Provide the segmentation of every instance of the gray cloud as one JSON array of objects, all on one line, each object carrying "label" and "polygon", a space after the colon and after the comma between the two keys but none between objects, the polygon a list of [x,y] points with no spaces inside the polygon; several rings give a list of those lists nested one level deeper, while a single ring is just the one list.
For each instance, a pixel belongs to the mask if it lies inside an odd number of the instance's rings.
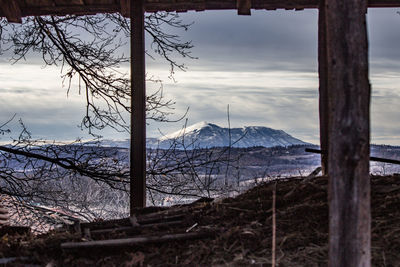
[{"label": "gray cloud", "polygon": [[[252,16],[237,16],[235,11],[216,11],[181,14],[182,19],[187,22],[194,22],[189,31],[182,33],[182,39],[187,40],[192,40],[194,45],[193,55],[200,59],[188,62],[189,68],[204,67],[211,69],[216,68],[224,68],[228,70],[258,70],[286,69],[295,71],[307,69],[311,71],[316,71],[317,56],[316,52],[317,44],[317,33],[316,29],[317,13],[314,9],[300,12],[290,11],[253,11]],[[149,61],[149,64],[158,64],[158,62]]]},{"label": "gray cloud", "polygon": [[[195,22],[189,31],[182,36],[193,41],[195,47],[192,53],[200,59],[188,62],[189,70],[187,74],[190,78],[181,78],[185,74],[179,75],[177,84],[165,86],[166,90],[178,103],[177,110],[183,112],[185,106],[191,106],[190,118],[193,123],[202,120],[209,120],[226,125],[226,105],[231,104],[231,119],[236,126],[249,125],[264,125],[286,130],[298,137],[314,142],[318,142],[318,92],[317,69],[317,11],[307,10],[302,12],[286,11],[269,12],[256,10],[251,17],[238,17],[234,11],[189,13],[181,16],[187,21]],[[400,25],[400,15],[396,13],[397,9],[370,9],[368,14],[369,28],[371,81],[373,88],[372,111],[372,141],[399,144],[400,134],[399,129],[400,123],[397,104],[400,99],[399,91],[395,91],[400,83],[400,48],[400,31],[396,25]],[[236,77],[244,72],[253,72],[251,76],[244,77],[242,84]],[[257,79],[256,85],[251,81],[255,77],[263,75],[267,72],[272,74],[262,79]],[[278,73],[275,80],[273,75],[274,72]],[[150,67],[158,65],[150,62]],[[245,85],[246,78],[250,83]],[[286,73],[283,77],[280,72]]]},{"label": "gray cloud", "polygon": [[[194,48],[192,52],[199,60],[176,59],[189,65],[186,73],[176,73],[176,83],[168,79],[168,65],[162,60],[147,60],[148,73],[164,80],[164,92],[166,97],[176,101],[176,117],[184,113],[189,106],[189,124],[204,120],[227,126],[226,108],[230,105],[232,127],[237,127],[245,125],[262,125],[285,130],[297,137],[312,142],[318,142],[318,90],[317,67],[317,12],[314,10],[298,11],[252,11],[252,16],[237,16],[235,11],[190,12],[180,15],[185,22],[195,21],[187,32],[178,32],[184,40],[193,40]],[[25,68],[28,75],[19,75],[6,70],[2,63],[0,69],[0,122],[16,112],[21,115],[37,135],[67,139],[83,135],[77,127],[82,117],[82,102],[71,98],[67,99],[64,90],[54,90],[60,88],[61,82],[59,70],[55,70],[47,77],[42,75],[39,82],[35,77],[43,71],[40,66],[31,71]],[[371,81],[373,88],[372,111],[372,128],[373,142],[400,144],[400,120],[398,114],[400,71],[400,16],[396,13],[398,9],[371,9],[368,14],[369,28]],[[170,124],[149,122],[148,135],[158,135],[158,127],[164,132],[168,132],[179,129],[183,123]],[[103,134],[109,138],[120,138],[123,136],[109,131]],[[22,68],[28,64],[19,64],[17,68]]]},{"label": "gray cloud", "polygon": [[398,26],[400,25],[400,15],[397,13],[400,9],[370,9],[367,17],[368,19],[369,38],[370,44],[370,55],[372,60],[378,59],[384,59],[388,60],[399,59],[400,55],[399,45],[400,43],[400,30]]}]

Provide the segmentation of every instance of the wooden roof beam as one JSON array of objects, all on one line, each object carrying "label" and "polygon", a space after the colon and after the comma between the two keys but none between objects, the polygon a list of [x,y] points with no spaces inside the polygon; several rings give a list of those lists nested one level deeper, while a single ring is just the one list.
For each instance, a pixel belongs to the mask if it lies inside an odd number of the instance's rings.
[{"label": "wooden roof beam", "polygon": [[[100,13],[113,13],[120,12],[120,7],[117,3],[112,5],[89,5],[81,6],[77,5],[71,6],[57,6],[31,7],[22,9],[22,16],[38,16],[53,15],[58,16],[73,15],[92,15]],[[3,15],[0,8],[0,16],[4,16]]]},{"label": "wooden roof beam", "polygon": [[[80,15],[90,15],[100,13],[114,13],[119,12],[129,19],[129,6],[130,0],[73,0],[69,1],[65,0],[0,0],[0,17],[6,17],[11,22],[21,22],[21,17],[30,16],[55,15],[63,16],[71,14]],[[144,0],[144,7],[146,12],[169,11],[178,11],[176,12],[211,10],[232,9],[237,9],[239,14],[250,14],[250,8],[257,10],[259,9],[264,10],[289,9],[299,10],[313,8],[318,8],[320,0],[225,0]],[[400,7],[400,0],[368,0],[368,7]]]},{"label": "wooden roof beam", "polygon": [[17,1],[18,0],[0,0],[1,10],[2,8],[3,13],[9,22],[18,23],[22,23],[22,15],[21,10]]}]

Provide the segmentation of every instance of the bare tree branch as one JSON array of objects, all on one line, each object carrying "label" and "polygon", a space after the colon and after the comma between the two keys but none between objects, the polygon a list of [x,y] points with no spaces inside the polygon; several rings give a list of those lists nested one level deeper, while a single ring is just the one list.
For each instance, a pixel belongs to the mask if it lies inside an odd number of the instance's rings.
[{"label": "bare tree branch", "polygon": [[[126,67],[130,59],[125,53],[127,44],[126,40],[130,35],[130,29],[128,21],[119,14],[104,14],[93,16],[71,16],[59,17],[53,16],[25,18],[23,25],[3,25],[4,21],[0,22],[1,44],[0,51],[9,50],[13,52],[13,59],[14,63],[25,59],[31,53],[40,53],[46,66],[54,65],[62,67],[62,78],[67,87],[67,94],[76,86],[79,93],[85,97],[86,105],[86,111],[82,121],[82,127],[88,128],[90,133],[95,134],[93,130],[100,130],[106,127],[111,127],[119,131],[130,131],[124,117],[131,111],[130,102],[130,82]],[[182,22],[176,14],[161,12],[146,16],[146,31],[152,40],[152,51],[160,56],[170,64],[172,74],[175,67],[183,70],[185,66],[174,59],[176,55],[189,58],[195,58],[190,55],[191,43],[181,41],[178,35],[166,33],[169,28],[187,30],[190,25]],[[159,90],[147,96],[147,118],[158,121],[168,121],[174,101],[164,99],[161,81],[150,77],[146,81],[160,84]],[[152,56],[151,52],[147,51],[148,55]],[[78,85],[74,86],[77,81]]]}]

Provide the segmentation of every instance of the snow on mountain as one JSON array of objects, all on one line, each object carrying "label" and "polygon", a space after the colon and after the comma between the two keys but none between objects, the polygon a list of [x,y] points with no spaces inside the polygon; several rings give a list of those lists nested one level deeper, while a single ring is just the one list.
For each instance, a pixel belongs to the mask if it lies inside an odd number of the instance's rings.
[{"label": "snow on mountain", "polygon": [[262,146],[266,147],[283,146],[287,146],[306,143],[298,139],[297,139],[283,131],[260,126],[251,126],[239,128],[223,128],[215,124],[204,122],[200,122],[173,133],[166,135],[159,139],[159,144],[160,148],[166,148],[175,140],[181,144],[183,140],[186,145],[203,148],[208,147],[220,147],[232,145],[234,147],[247,147]]},{"label": "snow on mountain", "polygon": [[[196,148],[217,147],[222,147],[231,145],[233,147],[248,147],[261,146],[265,147],[286,146],[301,144],[308,144],[288,134],[282,130],[277,130],[266,127],[258,126],[250,126],[239,128],[224,128],[212,123],[200,122],[175,132],[165,135],[160,138],[147,138],[147,147],[152,148],[156,148],[167,149],[174,145],[177,148],[183,148],[184,146],[188,149]],[[105,140],[101,142],[106,146],[129,148],[129,140],[124,140],[120,141],[114,140]]]},{"label": "snow on mountain", "polygon": [[[198,123],[197,123],[182,129],[177,131],[170,134],[168,134],[160,138],[160,141],[182,137],[184,135],[189,134],[195,132],[197,132],[203,128],[208,127],[210,124],[205,121],[203,121]],[[216,125],[215,125],[215,126],[219,127]]]}]

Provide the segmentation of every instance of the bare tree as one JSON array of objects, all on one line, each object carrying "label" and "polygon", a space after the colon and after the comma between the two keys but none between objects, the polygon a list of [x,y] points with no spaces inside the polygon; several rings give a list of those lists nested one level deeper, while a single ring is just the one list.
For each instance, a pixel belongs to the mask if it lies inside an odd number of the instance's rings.
[{"label": "bare tree", "polygon": [[[129,55],[125,55],[130,29],[127,19],[118,14],[104,14],[90,16],[66,16],[26,17],[21,25],[15,24],[7,24],[4,18],[0,23],[0,35],[1,41],[0,52],[9,51],[13,54],[12,59],[14,63],[25,59],[31,53],[39,53],[45,65],[54,65],[62,67],[62,78],[69,91],[72,90],[72,82],[75,78],[79,84],[77,89],[86,99],[86,112],[82,121],[82,127],[88,128],[90,133],[95,129],[100,130],[106,127],[112,127],[119,131],[130,130],[124,119],[125,112],[131,112],[130,101],[130,86],[129,75],[120,69],[129,62]],[[176,55],[191,58],[190,50],[193,46],[190,41],[181,41],[178,35],[170,32],[175,30],[187,30],[190,25],[182,21],[176,13],[158,12],[146,16],[145,29],[151,40],[151,50],[146,53],[152,57],[159,56],[170,64],[172,74],[176,68],[184,70],[186,65],[175,60]],[[159,91],[147,96],[147,109],[148,119],[159,121],[168,121],[168,116],[172,113],[167,110],[172,108],[173,101],[164,99],[162,92],[162,86]],[[149,78],[148,81],[159,82],[160,81]]]},{"label": "bare tree", "polygon": [[[129,22],[120,15],[114,14],[92,16],[38,17],[27,17],[22,25],[9,25],[4,20],[0,21],[1,51],[10,51],[13,55],[12,59],[15,63],[25,59],[31,52],[41,54],[45,65],[56,65],[62,67],[62,77],[68,88],[68,92],[75,89],[84,95],[86,102],[86,112],[82,121],[82,127],[87,127],[91,133],[106,127],[112,127],[119,131],[130,130],[124,119],[124,114],[131,112],[129,78],[121,69],[130,60],[124,53],[125,41],[130,34]],[[60,207],[89,220],[98,217],[121,217],[127,210],[116,210],[115,207],[127,207],[127,187],[129,179],[128,153],[116,148],[109,148],[100,147],[100,143],[95,142],[89,146],[79,140],[71,143],[58,143],[32,139],[29,133],[21,122],[22,130],[20,136],[10,145],[0,146],[0,194],[10,195],[25,203],[41,203],[49,206]],[[168,196],[178,196],[182,198],[210,197],[228,185],[218,183],[218,177],[221,173],[227,175],[230,158],[227,154],[228,148],[219,150],[209,149],[193,149],[185,139],[176,139],[168,149],[149,149],[148,160],[148,188],[151,201],[157,205],[157,199],[164,199]],[[152,57],[160,56],[169,63],[172,75],[176,69],[185,69],[184,65],[175,60],[176,55],[192,58],[190,51],[193,45],[189,42],[182,42],[177,34],[168,33],[167,29],[180,29],[187,30],[190,25],[182,22],[176,14],[161,12],[146,16],[146,31],[150,37],[152,50],[146,52]],[[147,115],[149,119],[168,122],[173,102],[163,98],[162,89],[147,97]],[[0,126],[0,135],[10,133],[6,123]],[[73,87],[74,78],[79,81],[77,89]],[[154,82],[160,81],[148,79]]]},{"label": "bare tree", "polygon": [[[22,132],[19,138],[9,145],[0,146],[0,194],[16,197],[26,203],[40,203],[47,206],[57,207],[86,219],[123,217],[127,215],[128,199],[129,171],[128,150],[121,148],[103,147],[96,141],[90,144],[79,141],[67,144],[41,141],[31,139],[28,131],[22,125]],[[229,151],[230,147],[222,148],[205,149],[194,146],[195,140],[186,141],[184,136],[172,141],[168,149],[148,149],[148,178],[147,188],[152,204],[156,205],[165,204],[167,198],[174,198],[174,202],[194,199],[201,197],[212,197],[231,189],[225,182],[224,175],[229,175],[226,171],[227,166],[233,166]]]}]

